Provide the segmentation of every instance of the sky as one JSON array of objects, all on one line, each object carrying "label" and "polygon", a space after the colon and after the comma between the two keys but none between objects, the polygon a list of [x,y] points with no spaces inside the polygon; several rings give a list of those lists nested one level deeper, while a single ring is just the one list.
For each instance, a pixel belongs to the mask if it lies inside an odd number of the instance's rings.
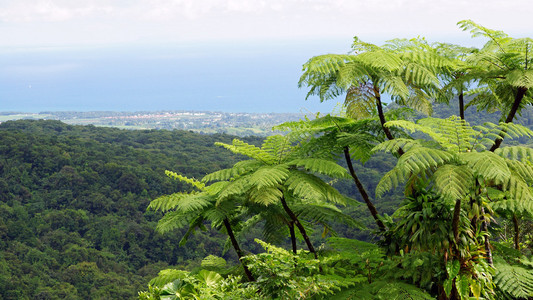
[{"label": "sky", "polygon": [[527,0],[494,1],[490,0],[459,0],[439,1],[417,0],[128,0],[0,0],[0,110],[117,110],[212,109],[233,111],[240,110],[263,112],[331,109],[334,104],[319,104],[317,99],[304,100],[306,91],[296,88],[302,64],[312,56],[327,53],[347,53],[354,35],[377,44],[393,38],[424,36],[429,40],[480,46],[483,40],[472,40],[468,33],[461,31],[456,24],[459,20],[470,19],[489,28],[502,30],[514,37],[531,36],[533,1]]}]

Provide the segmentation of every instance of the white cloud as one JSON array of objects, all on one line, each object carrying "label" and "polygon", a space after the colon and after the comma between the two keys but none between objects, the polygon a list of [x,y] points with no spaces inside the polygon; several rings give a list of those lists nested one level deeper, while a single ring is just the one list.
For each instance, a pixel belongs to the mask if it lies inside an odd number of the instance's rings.
[{"label": "white cloud", "polygon": [[494,0],[345,0],[86,0],[82,1],[62,0],[0,0],[0,35],[4,37],[0,42],[1,46],[26,45],[92,44],[170,41],[224,39],[322,37],[349,37],[357,35],[367,39],[384,39],[397,37],[467,35],[460,32],[455,23],[463,19],[472,19],[490,28],[501,29],[513,35],[530,35],[530,13],[533,9],[533,3],[529,0],[510,0],[505,2]]}]

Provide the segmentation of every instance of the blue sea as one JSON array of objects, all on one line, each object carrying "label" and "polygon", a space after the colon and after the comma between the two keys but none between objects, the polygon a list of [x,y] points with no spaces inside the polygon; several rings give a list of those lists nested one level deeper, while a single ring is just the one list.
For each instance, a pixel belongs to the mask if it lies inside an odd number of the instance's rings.
[{"label": "blue sea", "polygon": [[302,71],[302,65],[312,56],[329,53],[347,53],[350,49],[350,40],[304,40],[300,41],[267,41],[212,43],[200,42],[179,44],[92,46],[88,47],[22,48],[4,49],[0,51],[0,111],[36,112],[51,111],[147,111],[170,110],[200,110],[232,112],[330,112],[338,101],[329,101],[321,104],[317,96],[304,100],[308,89],[296,87]]}]

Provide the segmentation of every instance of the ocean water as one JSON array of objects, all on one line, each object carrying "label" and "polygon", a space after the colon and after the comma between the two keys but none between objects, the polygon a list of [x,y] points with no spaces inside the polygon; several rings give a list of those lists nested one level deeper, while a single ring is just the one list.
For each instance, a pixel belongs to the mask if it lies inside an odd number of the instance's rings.
[{"label": "ocean water", "polygon": [[350,41],[277,41],[269,42],[212,44],[208,43],[161,45],[142,45],[64,48],[5,49],[0,52],[0,111],[40,112],[45,111],[110,111],[203,110],[233,112],[330,112],[338,101],[319,102],[317,96],[304,100],[308,89],[296,87],[302,71],[302,66],[311,56],[328,53],[345,53],[349,51]]}]

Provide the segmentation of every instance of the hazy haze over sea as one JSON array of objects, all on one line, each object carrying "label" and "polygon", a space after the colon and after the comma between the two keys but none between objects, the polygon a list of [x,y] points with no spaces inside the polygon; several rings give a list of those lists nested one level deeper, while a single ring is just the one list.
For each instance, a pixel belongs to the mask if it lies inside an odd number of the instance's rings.
[{"label": "hazy haze over sea", "polygon": [[268,41],[234,44],[200,44],[182,46],[178,44],[149,46],[117,46],[73,48],[32,48],[3,50],[0,65],[0,111],[38,112],[43,111],[85,111],[104,110],[127,111],[150,110],[202,110],[236,112],[330,112],[336,102],[319,103],[317,96],[305,101],[306,88],[298,89],[297,84],[304,63],[312,56],[325,53],[346,53],[350,48],[350,41],[323,40],[319,41]]}]

